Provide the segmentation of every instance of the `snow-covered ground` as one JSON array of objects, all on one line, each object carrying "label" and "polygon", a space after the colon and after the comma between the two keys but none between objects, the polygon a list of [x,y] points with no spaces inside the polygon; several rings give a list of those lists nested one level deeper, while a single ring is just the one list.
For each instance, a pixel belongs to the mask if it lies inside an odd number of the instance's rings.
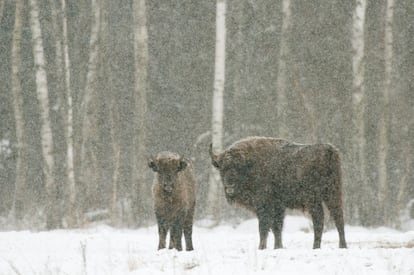
[{"label": "snow-covered ground", "polygon": [[[414,230],[403,232],[385,228],[369,229],[346,226],[346,233],[349,249],[338,249],[338,236],[336,230],[331,229],[323,234],[322,249],[312,250],[313,232],[308,221],[305,217],[287,216],[285,222],[283,235],[284,249],[274,250],[270,248],[262,251],[258,251],[258,229],[256,220],[248,220],[237,226],[223,225],[208,229],[202,221],[196,223],[193,235],[195,251],[189,252],[178,252],[174,250],[156,250],[158,239],[156,226],[134,230],[123,230],[102,226],[79,230],[59,230],[48,232],[0,232],[0,274],[140,274],[144,275],[159,274],[224,274],[228,275],[263,274],[414,274]],[[271,233],[267,247],[272,247],[273,238]]]}]

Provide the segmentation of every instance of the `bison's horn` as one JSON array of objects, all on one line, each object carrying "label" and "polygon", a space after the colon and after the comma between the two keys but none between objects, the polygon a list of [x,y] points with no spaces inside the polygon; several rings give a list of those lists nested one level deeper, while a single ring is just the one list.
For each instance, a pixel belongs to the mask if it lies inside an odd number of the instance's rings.
[{"label": "bison's horn", "polygon": [[147,156],[147,161],[148,165],[154,172],[158,172],[158,169],[156,161],[153,156],[149,156],[148,158]]},{"label": "bison's horn", "polygon": [[217,157],[213,152],[213,145],[214,144],[210,143],[209,150],[210,157],[213,159]]},{"label": "bison's horn", "polygon": [[213,145],[214,144],[210,143],[209,152],[212,162],[213,165],[218,168],[219,167],[218,164],[218,155],[214,154],[213,149]]}]

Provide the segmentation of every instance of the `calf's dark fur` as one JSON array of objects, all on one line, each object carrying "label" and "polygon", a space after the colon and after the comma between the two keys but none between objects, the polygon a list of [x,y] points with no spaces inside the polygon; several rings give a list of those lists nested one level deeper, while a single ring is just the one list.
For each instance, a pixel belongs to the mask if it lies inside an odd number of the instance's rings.
[{"label": "calf's dark fur", "polygon": [[162,249],[166,247],[166,236],[169,231],[170,237],[169,248],[172,249],[182,250],[182,234],[184,233],[186,246],[186,250],[193,250],[192,235],[193,218],[195,206],[195,187],[196,183],[191,162],[176,153],[166,152],[161,152],[154,158],[148,158],[148,166],[156,173],[154,177],[152,190],[154,205],[154,209],[158,225],[159,241],[158,249]]}]

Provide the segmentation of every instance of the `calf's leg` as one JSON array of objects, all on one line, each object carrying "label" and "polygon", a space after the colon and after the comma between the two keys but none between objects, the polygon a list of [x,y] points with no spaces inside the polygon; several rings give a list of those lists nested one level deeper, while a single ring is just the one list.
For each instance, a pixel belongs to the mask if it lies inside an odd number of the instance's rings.
[{"label": "calf's leg", "polygon": [[267,239],[268,235],[271,225],[271,220],[268,214],[264,211],[259,211],[257,214],[259,225],[259,235],[260,239],[259,248],[261,250],[266,249],[267,245]]},{"label": "calf's leg", "polygon": [[322,204],[321,202],[314,204],[311,209],[311,214],[313,223],[314,231],[314,241],[313,248],[315,249],[320,248],[321,245],[321,241],[324,223],[324,214]]},{"label": "calf's leg", "polygon": [[168,248],[172,249],[174,248],[181,252],[182,248],[182,241],[183,229],[184,215],[184,211],[177,216],[177,217],[172,224],[170,234],[170,247]]},{"label": "calf's leg", "polygon": [[168,230],[168,226],[165,221],[161,218],[157,217],[158,229],[159,239],[158,250],[163,249],[166,247],[166,238]]},{"label": "calf's leg", "polygon": [[193,219],[194,209],[191,209],[187,214],[186,218],[185,218],[183,230],[184,232],[185,242],[186,246],[186,250],[189,251],[193,250],[192,235]]},{"label": "calf's leg", "polygon": [[274,215],[272,225],[272,229],[274,236],[274,249],[276,249],[283,248],[282,239],[282,234],[284,218],[284,210],[282,209],[276,209]]},{"label": "calf's leg", "polygon": [[339,248],[347,248],[346,239],[345,241],[344,223],[343,212],[342,207],[338,206],[331,202],[331,204],[327,202],[327,206],[330,212],[331,216],[334,220],[338,232],[339,238]]}]

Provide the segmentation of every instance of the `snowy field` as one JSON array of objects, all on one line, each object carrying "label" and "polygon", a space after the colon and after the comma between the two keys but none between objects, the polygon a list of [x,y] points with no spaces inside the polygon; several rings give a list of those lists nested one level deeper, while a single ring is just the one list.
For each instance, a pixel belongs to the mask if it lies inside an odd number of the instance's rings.
[{"label": "snowy field", "polygon": [[[156,250],[158,239],[156,226],[135,230],[122,230],[100,225],[92,228],[79,230],[60,230],[48,232],[0,232],[0,274],[140,274],[144,275],[159,274],[224,274],[228,275],[259,274],[392,274],[414,274],[414,227],[411,231],[401,232],[386,228],[370,229],[346,226],[346,233],[349,249],[338,249],[338,236],[336,230],[331,229],[323,234],[322,250],[312,250],[313,233],[308,220],[303,217],[287,216],[285,222],[285,228],[283,233],[284,249],[278,250],[269,249],[261,251],[257,250],[258,242],[257,220],[248,220],[237,226],[223,225],[208,229],[203,222],[197,222],[193,234],[195,251],[189,252],[178,252],[174,250]],[[272,248],[273,238],[271,233],[267,246]]]}]

